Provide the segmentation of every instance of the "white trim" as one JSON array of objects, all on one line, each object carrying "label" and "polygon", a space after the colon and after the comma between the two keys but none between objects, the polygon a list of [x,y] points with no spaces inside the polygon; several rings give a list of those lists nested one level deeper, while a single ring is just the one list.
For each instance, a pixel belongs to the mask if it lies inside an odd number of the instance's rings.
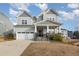
[{"label": "white trim", "polygon": [[[49,21],[53,23],[51,24],[55,23],[58,23],[53,21],[47,20],[43,20],[35,23],[32,24],[37,25],[39,25],[37,24],[42,22]],[[62,24],[59,24],[61,23],[57,24],[59,26]],[[51,26],[53,25],[49,25]],[[41,25],[42,27],[42,24]]]},{"label": "white trim", "polygon": [[35,23],[34,24],[40,23],[44,21],[45,21],[47,20],[43,20]]},{"label": "white trim", "polygon": [[49,26],[47,26],[47,33],[49,33]]},{"label": "white trim", "polygon": [[37,26],[35,24],[35,33],[37,33]]}]

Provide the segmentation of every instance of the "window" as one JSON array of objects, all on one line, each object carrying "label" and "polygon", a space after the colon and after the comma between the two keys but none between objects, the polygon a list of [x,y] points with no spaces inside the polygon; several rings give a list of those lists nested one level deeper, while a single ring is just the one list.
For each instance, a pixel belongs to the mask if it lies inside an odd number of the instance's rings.
[{"label": "window", "polygon": [[53,20],[54,22],[54,18],[48,17],[50,18],[46,18],[49,20]]},{"label": "window", "polygon": [[22,24],[27,24],[27,20],[22,20]]},{"label": "window", "polygon": [[22,32],[17,32],[20,33]]},{"label": "window", "polygon": [[31,32],[29,33],[33,33],[35,32]]},{"label": "window", "polygon": [[28,33],[30,32],[25,32]]},{"label": "window", "polygon": [[53,20],[54,22],[54,17]]},{"label": "window", "polygon": [[52,20],[52,18],[49,19]]},{"label": "window", "polygon": [[25,24],[27,24],[27,20],[25,20]]},{"label": "window", "polygon": [[22,20],[22,24],[24,24],[24,20]]},{"label": "window", "polygon": [[53,29],[52,25],[51,27],[50,25],[49,29]]},{"label": "window", "polygon": [[21,32],[24,34],[26,32]]},{"label": "window", "polygon": [[48,20],[55,21],[54,18],[47,18]]}]

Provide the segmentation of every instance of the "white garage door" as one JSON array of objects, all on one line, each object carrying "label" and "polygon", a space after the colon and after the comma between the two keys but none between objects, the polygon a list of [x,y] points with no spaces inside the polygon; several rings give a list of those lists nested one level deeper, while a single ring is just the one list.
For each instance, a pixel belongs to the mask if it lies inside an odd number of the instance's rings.
[{"label": "white garage door", "polygon": [[27,40],[28,39],[33,39],[34,38],[34,34],[31,32],[18,32],[16,36],[17,39]]}]

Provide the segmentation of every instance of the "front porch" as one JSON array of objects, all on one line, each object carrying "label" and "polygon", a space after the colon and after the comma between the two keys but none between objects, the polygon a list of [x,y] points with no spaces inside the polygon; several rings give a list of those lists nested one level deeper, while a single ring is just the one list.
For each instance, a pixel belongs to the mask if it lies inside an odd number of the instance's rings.
[{"label": "front porch", "polygon": [[53,33],[59,33],[60,29],[59,30],[60,24],[58,23],[47,21],[43,21],[45,22],[36,23],[35,26],[35,37],[34,37],[36,41],[38,37],[42,38],[40,40],[44,38],[47,40],[48,40],[49,35],[51,35]]},{"label": "front porch", "polygon": [[[48,38],[52,33],[58,33],[59,32],[59,29],[58,29],[58,32],[55,31],[57,30],[57,26],[35,26],[35,37],[34,37],[36,40],[50,40]],[[59,27],[58,28],[59,28]]]}]

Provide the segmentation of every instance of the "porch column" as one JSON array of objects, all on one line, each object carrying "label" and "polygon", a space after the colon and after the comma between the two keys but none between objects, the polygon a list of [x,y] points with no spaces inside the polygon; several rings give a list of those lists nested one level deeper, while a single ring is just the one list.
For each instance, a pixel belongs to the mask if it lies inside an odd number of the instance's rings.
[{"label": "porch column", "polygon": [[58,34],[59,32],[59,25],[58,27]]},{"label": "porch column", "polygon": [[49,26],[47,26],[47,33],[49,33]]},{"label": "porch column", "polygon": [[37,33],[37,26],[35,24],[35,33]]},{"label": "porch column", "polygon": [[56,29],[54,27],[54,33],[56,33]]}]

